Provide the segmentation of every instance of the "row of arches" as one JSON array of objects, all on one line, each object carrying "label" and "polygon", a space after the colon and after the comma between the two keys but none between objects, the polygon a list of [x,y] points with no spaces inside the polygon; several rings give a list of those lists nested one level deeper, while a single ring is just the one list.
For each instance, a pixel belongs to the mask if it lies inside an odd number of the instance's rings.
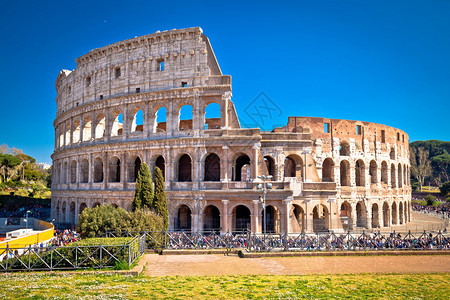
[{"label": "row of arches", "polygon": [[[339,151],[339,155],[342,156],[350,156],[351,153],[350,148],[350,144],[346,141],[342,141],[340,142]],[[391,160],[395,160],[396,158],[396,149],[393,147],[392,146],[389,152],[389,157]]]},{"label": "row of arches", "polygon": [[[128,121],[124,115],[123,110],[119,109],[114,110],[109,114],[99,113],[95,116],[89,115],[72,120],[67,120],[59,125],[56,129],[56,137],[57,135],[56,147],[60,147],[67,146],[73,143],[85,142],[105,137],[114,137],[121,136],[125,134],[138,134],[144,132],[144,127],[148,127],[151,133],[164,132],[169,128],[168,123],[175,119],[176,124],[172,127],[180,131],[188,131],[194,129],[194,119],[192,105],[186,104],[180,106],[174,116],[170,114],[164,106],[158,106],[149,119],[140,107],[136,108],[130,111],[131,116]],[[221,108],[219,104],[215,102],[211,102],[206,104],[203,110],[203,124],[200,129],[217,129],[221,128]]]}]

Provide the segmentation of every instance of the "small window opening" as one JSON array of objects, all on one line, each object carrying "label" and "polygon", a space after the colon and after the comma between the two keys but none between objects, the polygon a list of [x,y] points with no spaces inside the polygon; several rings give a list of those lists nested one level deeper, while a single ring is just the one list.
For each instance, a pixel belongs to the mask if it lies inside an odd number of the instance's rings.
[{"label": "small window opening", "polygon": [[86,85],[87,87],[91,85],[91,77],[89,76],[87,77],[86,78]]},{"label": "small window opening", "polygon": [[403,134],[402,137],[402,142],[405,142],[405,138]]},{"label": "small window opening", "polygon": [[183,86],[181,87],[187,87],[187,82],[182,81],[181,85]]},{"label": "small window opening", "polygon": [[102,100],[104,98],[103,95],[100,95],[100,100]]},{"label": "small window opening", "polygon": [[397,141],[400,141],[400,133],[397,133]]},{"label": "small window opening", "polygon": [[164,60],[159,60],[158,63],[158,71],[164,71]]},{"label": "small window opening", "polygon": [[208,123],[205,123],[204,128],[204,130],[208,130],[208,125],[209,127]]},{"label": "small window opening", "polygon": [[116,80],[118,77],[119,79],[121,75],[121,71],[120,67],[117,67],[115,70],[115,76]]},{"label": "small window opening", "polygon": [[79,105],[78,101],[76,104],[77,108]]},{"label": "small window opening", "polygon": [[136,93],[140,93],[140,88],[136,88]]},{"label": "small window opening", "polygon": [[362,133],[362,126],[361,125],[357,125],[356,130],[357,131],[357,135],[361,135]]},{"label": "small window opening", "polygon": [[68,94],[70,95],[72,91],[71,90],[71,86],[69,86],[68,89]]},{"label": "small window opening", "polygon": [[330,131],[330,126],[329,125],[331,124],[327,123],[324,123],[324,133],[329,133]]},{"label": "small window opening", "polygon": [[385,130],[381,130],[381,142],[384,143],[385,143]]}]

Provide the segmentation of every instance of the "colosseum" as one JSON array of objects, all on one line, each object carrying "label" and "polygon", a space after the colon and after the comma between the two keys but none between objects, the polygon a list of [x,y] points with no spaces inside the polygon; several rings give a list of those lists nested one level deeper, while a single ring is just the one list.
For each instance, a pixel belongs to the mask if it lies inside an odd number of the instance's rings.
[{"label": "colosseum", "polygon": [[160,32],[126,40],[94,50],[76,59],[77,67],[74,71],[62,70],[56,80],[55,148],[53,153],[52,216],[61,224],[77,224],[78,215],[84,208],[105,205],[120,206],[130,211],[134,193],[136,176],[141,163],[146,162],[153,171],[156,165],[163,171],[169,207],[170,230],[214,231],[225,232],[246,229],[261,234],[265,223],[267,232],[289,233],[380,229],[411,222],[411,197],[408,135],[400,129],[368,122],[312,117],[289,117],[285,126],[262,132],[259,128],[241,128],[232,99],[231,76],[223,75],[209,41],[200,27]]}]

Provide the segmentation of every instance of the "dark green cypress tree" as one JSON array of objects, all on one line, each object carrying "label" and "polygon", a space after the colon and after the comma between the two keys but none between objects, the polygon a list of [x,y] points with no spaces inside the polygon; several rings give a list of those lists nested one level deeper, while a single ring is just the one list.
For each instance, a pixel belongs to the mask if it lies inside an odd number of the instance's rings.
[{"label": "dark green cypress tree", "polygon": [[133,210],[134,211],[138,209],[145,208],[149,209],[153,207],[153,196],[154,198],[153,184],[151,179],[151,175],[149,167],[146,163],[142,163],[140,168],[136,182],[135,191],[135,195],[132,206]]},{"label": "dark green cypress tree", "polygon": [[161,170],[157,167],[155,167],[155,188],[154,205],[153,205],[155,212],[163,218],[164,225],[164,229],[167,230],[169,226],[168,211],[168,206],[165,189],[164,184],[164,178]]}]

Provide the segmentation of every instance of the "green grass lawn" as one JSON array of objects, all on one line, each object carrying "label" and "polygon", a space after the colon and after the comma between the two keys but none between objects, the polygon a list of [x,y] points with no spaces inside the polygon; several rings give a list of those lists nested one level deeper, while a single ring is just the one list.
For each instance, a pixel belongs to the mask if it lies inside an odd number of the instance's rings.
[{"label": "green grass lawn", "polygon": [[0,275],[0,299],[78,299],[82,298],[93,299],[267,299],[296,299],[300,298],[315,299],[345,298],[360,299],[449,299],[450,291],[450,274],[392,274],[382,275],[374,274],[340,275],[275,276],[180,276],[160,277],[87,274],[68,275],[63,273],[49,274],[43,273],[31,274],[21,273]]}]

